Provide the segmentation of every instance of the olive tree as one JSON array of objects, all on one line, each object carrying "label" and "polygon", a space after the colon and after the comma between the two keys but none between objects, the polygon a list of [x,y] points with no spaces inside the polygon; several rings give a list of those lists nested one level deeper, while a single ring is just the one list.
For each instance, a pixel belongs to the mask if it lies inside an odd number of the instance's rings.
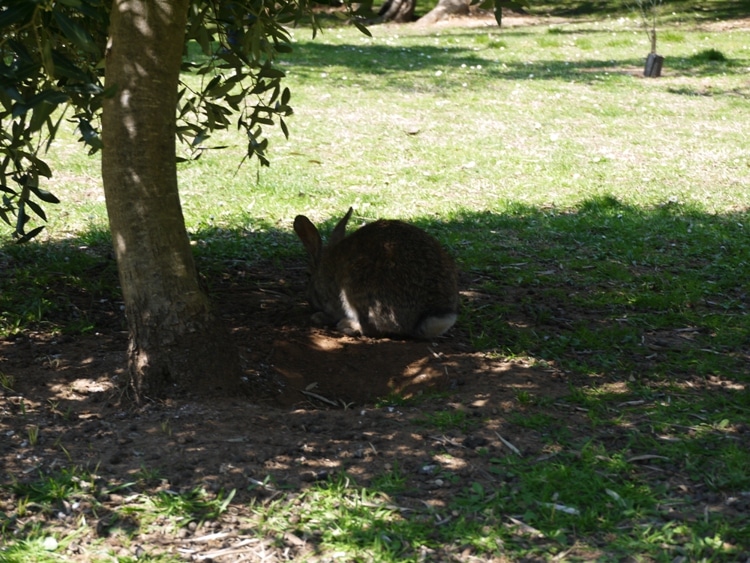
[{"label": "olive tree", "polygon": [[[247,140],[247,155],[268,165],[263,127],[277,125],[287,134],[284,117],[290,114],[290,91],[282,86],[283,72],[274,65],[277,55],[291,50],[291,38],[283,25],[313,14],[307,0],[7,0],[0,9],[0,217],[13,228],[19,242],[35,236],[42,227],[28,228],[36,218],[46,220],[44,204],[59,201],[43,184],[53,173],[42,158],[64,119],[74,121],[81,140],[91,153],[101,152],[103,186],[129,331],[128,353],[130,380],[137,401],[161,395],[173,388],[231,393],[240,383],[239,355],[200,287],[181,208],[177,178],[176,141],[180,141],[196,152],[210,139],[211,132],[237,124]],[[181,83],[181,73],[190,71],[204,78],[199,89]],[[202,55],[192,61],[184,56],[188,42],[199,46]]]}]

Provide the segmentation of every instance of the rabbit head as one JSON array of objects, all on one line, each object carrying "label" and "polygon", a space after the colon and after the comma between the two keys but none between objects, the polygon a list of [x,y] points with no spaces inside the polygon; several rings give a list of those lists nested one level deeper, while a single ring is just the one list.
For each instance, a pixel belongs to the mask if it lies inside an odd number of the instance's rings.
[{"label": "rabbit head", "polygon": [[310,257],[310,278],[308,298],[315,311],[313,320],[316,324],[335,325],[339,331],[352,335],[430,338],[441,335],[455,323],[458,309],[457,270],[453,260],[436,239],[417,227],[400,221],[381,220],[368,224],[346,237],[346,226],[353,212],[351,207],[333,230],[328,244],[324,246],[318,230],[307,217],[300,215],[295,218],[294,229]]}]

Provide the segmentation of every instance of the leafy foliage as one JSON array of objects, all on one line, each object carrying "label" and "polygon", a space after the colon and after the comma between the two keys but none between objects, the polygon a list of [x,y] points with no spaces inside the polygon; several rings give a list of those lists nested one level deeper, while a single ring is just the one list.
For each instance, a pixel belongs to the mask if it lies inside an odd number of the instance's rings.
[{"label": "leafy foliage", "polygon": [[[26,231],[33,214],[45,222],[47,218],[41,203],[58,203],[58,198],[41,187],[43,180],[52,177],[52,171],[42,156],[54,139],[64,118],[74,123],[81,139],[92,155],[101,148],[99,117],[103,99],[108,93],[102,86],[110,5],[104,0],[66,0],[61,2],[24,0],[13,0],[0,13],[0,190],[2,194],[0,218],[13,228],[19,242],[27,241],[40,233],[42,225]],[[212,132],[230,127],[234,119],[247,138],[247,158],[256,156],[262,165],[269,165],[266,151],[268,143],[262,127],[278,124],[286,136],[289,132],[283,118],[291,114],[290,91],[281,84],[285,74],[274,65],[277,54],[291,52],[291,39],[284,26],[311,14],[311,4],[306,0],[253,0],[201,2],[195,0],[190,7],[185,43],[194,42],[200,46],[202,56],[194,61],[186,59],[183,70],[190,71],[201,78],[199,88],[182,83],[177,111],[177,137],[188,146],[190,158],[200,157]]]},{"label": "leafy foliage", "polygon": [[295,21],[310,10],[309,4],[295,0],[275,3],[264,0],[251,0],[236,2],[193,3],[190,10],[186,40],[196,42],[200,47],[203,57],[197,60],[185,60],[183,71],[192,72],[201,77],[200,86],[195,89],[183,82],[178,103],[178,138],[190,148],[193,159],[201,156],[211,132],[228,128],[232,123],[229,118],[236,115],[238,126],[247,139],[247,157],[256,156],[262,165],[270,164],[266,155],[268,142],[263,135],[263,126],[274,126],[276,117],[284,134],[288,136],[288,128],[283,118],[291,114],[289,88],[282,88],[281,82],[285,74],[273,64],[278,54],[291,52],[291,38],[284,25]]},{"label": "leafy foliage", "polygon": [[96,130],[97,114],[101,107],[101,97],[103,93],[101,60],[106,40],[108,14],[103,0],[68,0],[64,2],[37,2],[18,0],[11,2],[0,14],[0,159],[0,190],[2,194],[0,218],[14,228],[19,241],[28,240],[40,232],[41,226],[25,232],[32,214],[46,221],[46,214],[38,202],[57,203],[57,198],[39,186],[43,178],[50,178],[53,172],[40,156],[54,139],[65,114],[56,110],[63,105],[75,108],[69,119],[76,122],[83,141],[93,153],[101,146]]}]

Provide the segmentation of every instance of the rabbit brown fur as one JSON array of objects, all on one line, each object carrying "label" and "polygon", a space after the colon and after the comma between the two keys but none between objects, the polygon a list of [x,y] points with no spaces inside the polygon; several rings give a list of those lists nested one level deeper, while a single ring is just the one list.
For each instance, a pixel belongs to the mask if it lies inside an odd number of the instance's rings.
[{"label": "rabbit brown fur", "polygon": [[316,313],[313,317],[314,323],[336,325],[338,330],[349,335],[413,337],[422,339],[436,337],[447,331],[456,321],[458,309],[457,271],[453,260],[436,239],[417,227],[397,220],[377,220],[346,236],[346,224],[354,211],[350,208],[334,229],[328,245],[324,246],[317,228],[303,215],[295,217],[294,228],[311,258],[311,276],[308,297]]}]

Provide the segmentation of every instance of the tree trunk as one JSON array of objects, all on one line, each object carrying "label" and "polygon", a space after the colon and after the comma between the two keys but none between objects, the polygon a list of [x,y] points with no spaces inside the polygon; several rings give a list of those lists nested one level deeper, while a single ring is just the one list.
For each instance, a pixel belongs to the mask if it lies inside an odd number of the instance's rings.
[{"label": "tree trunk", "polygon": [[660,77],[661,75],[664,59],[665,58],[659,55],[652,51],[647,57],[644,69],[644,77]]},{"label": "tree trunk", "polygon": [[105,85],[115,92],[104,101],[102,120],[102,172],[108,215],[119,272],[129,330],[128,358],[131,381],[137,400],[160,396],[171,390],[186,390],[230,392],[240,384],[239,353],[211,310],[207,297],[200,288],[178,194],[175,153],[175,140],[177,91],[189,0],[113,0],[109,42],[106,55]]},{"label": "tree trunk", "polygon": [[472,0],[440,0],[436,6],[429,12],[423,16],[418,21],[419,24],[432,24],[454,15],[465,15],[469,13],[469,7]]},{"label": "tree trunk", "polygon": [[378,21],[385,22],[406,23],[412,21],[416,4],[416,0],[387,0],[381,7],[378,13]]}]

